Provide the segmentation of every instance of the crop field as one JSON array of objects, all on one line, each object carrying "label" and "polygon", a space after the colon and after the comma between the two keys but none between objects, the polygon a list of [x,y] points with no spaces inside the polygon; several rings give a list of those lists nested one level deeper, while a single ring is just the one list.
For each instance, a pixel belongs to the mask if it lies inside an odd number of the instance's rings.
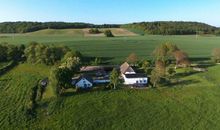
[{"label": "crop field", "polygon": [[[101,57],[110,61],[114,63],[119,63],[123,62],[128,55],[133,52],[137,54],[141,59],[143,58],[147,59],[152,57],[152,51],[160,44],[167,42],[171,42],[175,44],[183,50],[187,52],[191,58],[210,58],[212,49],[215,48],[220,47],[220,37],[210,36],[199,36],[197,37],[193,35],[179,36],[162,36],[157,35],[135,36],[120,36],[112,38],[108,38],[100,36],[101,37],[84,37],[79,29],[72,31],[68,29],[66,30],[52,30],[54,31],[48,30],[44,30],[28,34],[19,34],[13,35],[1,34],[0,42],[6,42],[16,44],[26,44],[32,41],[48,44],[55,44],[64,45],[68,46],[74,50],[80,50],[84,55],[88,56],[97,57]],[[73,35],[67,35],[68,33]],[[81,33],[76,33],[78,31]]]}]

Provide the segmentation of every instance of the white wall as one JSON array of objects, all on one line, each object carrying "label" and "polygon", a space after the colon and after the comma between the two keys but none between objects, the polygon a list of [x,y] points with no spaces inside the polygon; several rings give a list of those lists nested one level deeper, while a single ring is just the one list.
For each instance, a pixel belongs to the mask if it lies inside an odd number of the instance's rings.
[{"label": "white wall", "polygon": [[124,79],[125,83],[124,81],[124,84],[127,85],[137,84],[138,81],[138,84],[143,84],[143,85],[148,83],[148,78],[147,77],[139,78],[126,78],[125,75],[122,75]]},{"label": "white wall", "polygon": [[76,83],[76,87],[85,88],[90,88],[94,85],[93,84],[89,82],[89,81],[84,78],[83,78],[78,82]]}]

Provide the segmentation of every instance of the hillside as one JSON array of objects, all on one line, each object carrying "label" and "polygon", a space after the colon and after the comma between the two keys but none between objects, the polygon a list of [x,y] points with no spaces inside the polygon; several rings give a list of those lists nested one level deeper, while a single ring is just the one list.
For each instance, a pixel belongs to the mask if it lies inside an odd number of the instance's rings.
[{"label": "hillside", "polygon": [[96,25],[94,24],[84,23],[74,22],[76,23],[59,22],[2,22],[4,23],[0,23],[0,33],[24,33],[37,31],[45,29],[75,29],[92,28],[111,28],[115,27],[115,28],[119,27],[119,25],[111,24]]},{"label": "hillside", "polygon": [[[89,32],[89,28],[85,28],[87,29],[46,29],[42,30],[29,33],[24,34],[30,36],[66,36],[83,37],[103,37],[105,36],[104,33],[96,34],[90,34]],[[132,32],[127,30],[128,29],[118,28],[101,28],[103,29],[98,29],[103,32],[108,29],[111,30],[114,36],[136,36],[138,35]]]},{"label": "hillside", "polygon": [[149,22],[135,23],[122,25],[123,28],[126,28],[135,32],[138,32],[142,34],[149,34],[166,35],[183,35],[196,34],[200,33],[201,34],[214,34],[217,29],[216,27],[204,23],[192,22],[180,22],[164,21],[158,22]]}]

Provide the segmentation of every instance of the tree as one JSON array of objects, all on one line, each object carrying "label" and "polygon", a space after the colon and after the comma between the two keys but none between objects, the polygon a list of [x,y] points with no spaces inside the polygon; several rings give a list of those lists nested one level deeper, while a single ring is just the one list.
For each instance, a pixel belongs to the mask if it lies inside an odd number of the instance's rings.
[{"label": "tree", "polygon": [[64,63],[61,63],[63,64],[59,67],[62,68],[67,68],[70,70],[68,71],[77,72],[80,68],[80,63],[81,65],[80,60],[80,58],[78,57],[70,57],[66,59]]},{"label": "tree", "polygon": [[152,69],[150,80],[152,84],[153,87],[157,87],[158,83],[160,82],[161,78],[159,74],[155,68],[153,71]]},{"label": "tree", "polygon": [[168,42],[164,44],[162,44],[155,49],[153,53],[153,56],[154,54],[156,60],[161,60],[165,62],[165,63],[169,60],[171,60],[171,56],[172,58],[174,52],[179,50],[179,49],[176,45],[169,42]]},{"label": "tree", "polygon": [[71,87],[71,82],[73,74],[68,68],[53,68],[51,71],[50,75],[50,79],[51,85],[52,85],[57,96],[60,96],[62,94],[63,90],[68,88]]},{"label": "tree", "polygon": [[119,74],[115,68],[114,68],[111,73],[110,76],[110,84],[112,84],[114,89],[116,89],[116,88],[119,84],[120,82],[119,78]]},{"label": "tree", "polygon": [[93,66],[100,65],[102,63],[101,58],[97,58],[96,56],[95,60],[90,64],[95,65]]},{"label": "tree", "polygon": [[131,53],[127,58],[126,61],[131,64],[134,65],[138,62],[138,58],[136,54],[135,53]]},{"label": "tree", "polygon": [[192,63],[190,63],[187,53],[184,52],[180,50],[176,51],[173,53],[173,54],[176,60],[176,66],[183,65],[185,67],[191,66],[189,65]]},{"label": "tree", "polygon": [[161,78],[164,77],[165,77],[166,73],[166,66],[164,61],[160,60],[159,60],[155,62],[155,70],[157,73]]},{"label": "tree", "polygon": [[144,71],[144,72],[148,74],[150,69],[151,69],[150,65],[151,66],[150,62],[146,60],[147,61],[143,61],[141,67]]},{"label": "tree", "polygon": [[214,50],[213,48],[212,54],[212,58],[215,63],[220,63],[220,48],[215,48]]},{"label": "tree", "polygon": [[105,32],[104,33],[106,37],[114,37],[114,36],[111,31],[112,30],[105,30]]},{"label": "tree", "polygon": [[29,44],[25,50],[24,53],[27,60],[27,62],[35,64],[40,64],[53,65],[58,62],[62,61],[61,60],[68,51],[69,53],[70,49],[68,47],[64,46],[51,46],[43,44],[35,43],[37,42],[33,42]]},{"label": "tree", "polygon": [[165,62],[166,62],[167,58],[167,57],[169,50],[166,45],[167,44],[162,44],[156,48],[153,52],[153,56],[154,55],[156,60],[161,60]]}]

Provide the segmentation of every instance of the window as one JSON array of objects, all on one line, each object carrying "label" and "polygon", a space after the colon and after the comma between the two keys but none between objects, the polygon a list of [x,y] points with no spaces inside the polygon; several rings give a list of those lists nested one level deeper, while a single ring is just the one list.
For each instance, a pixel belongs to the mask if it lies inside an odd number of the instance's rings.
[{"label": "window", "polygon": [[148,81],[144,80],[144,84],[145,83]]},{"label": "window", "polygon": [[138,84],[138,81],[135,82]]},{"label": "window", "polygon": [[141,83],[142,83],[141,79],[140,82]]}]

